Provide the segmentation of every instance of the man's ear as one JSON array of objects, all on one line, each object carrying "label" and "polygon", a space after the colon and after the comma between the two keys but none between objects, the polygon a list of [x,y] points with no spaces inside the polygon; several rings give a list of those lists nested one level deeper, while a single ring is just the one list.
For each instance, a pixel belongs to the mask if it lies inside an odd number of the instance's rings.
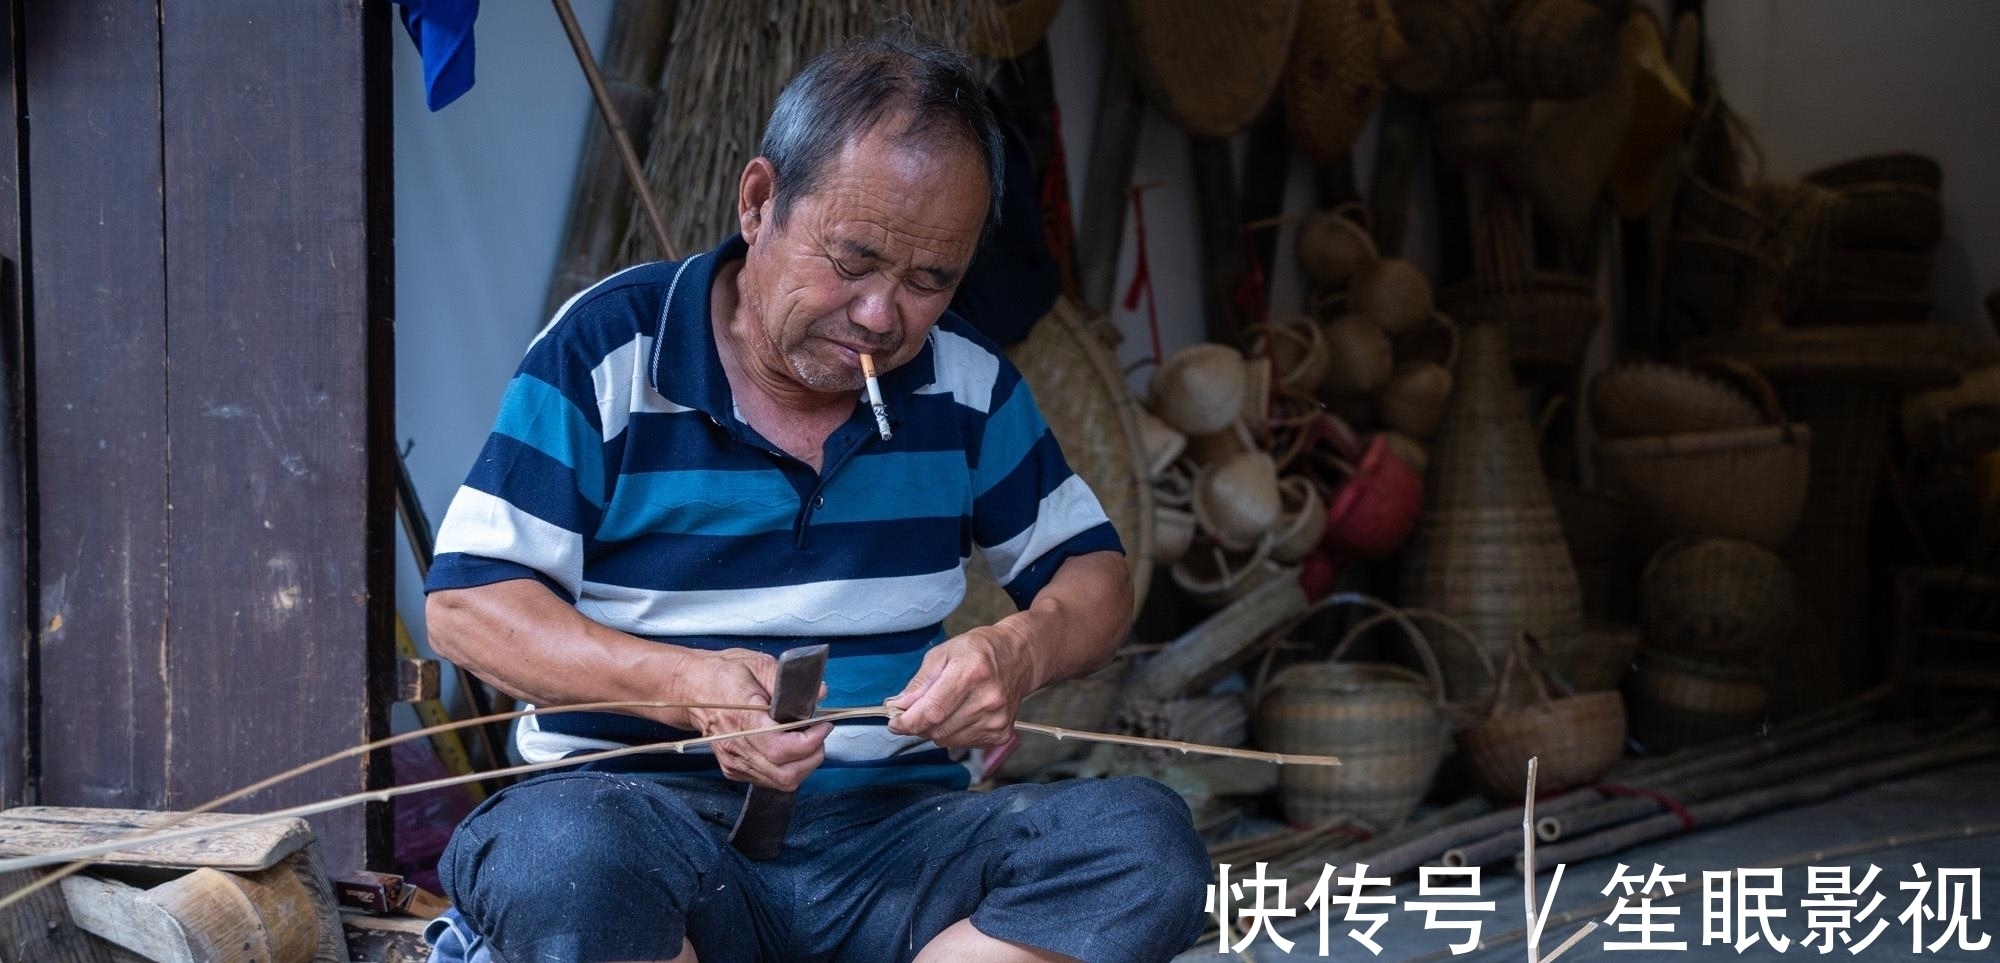
[{"label": "man's ear", "polygon": [[775,170],[767,158],[760,156],[749,161],[740,178],[738,210],[739,229],[747,243],[754,245],[760,233],[768,224],[772,215],[776,183]]}]

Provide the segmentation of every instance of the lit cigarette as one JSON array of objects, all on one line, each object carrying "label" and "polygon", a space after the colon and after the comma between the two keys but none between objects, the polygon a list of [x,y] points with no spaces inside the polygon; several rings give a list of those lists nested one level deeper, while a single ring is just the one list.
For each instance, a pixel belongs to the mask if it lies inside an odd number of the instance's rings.
[{"label": "lit cigarette", "polygon": [[867,394],[881,439],[885,441],[891,440],[892,434],[888,414],[871,354],[861,352],[859,359],[864,376]]}]

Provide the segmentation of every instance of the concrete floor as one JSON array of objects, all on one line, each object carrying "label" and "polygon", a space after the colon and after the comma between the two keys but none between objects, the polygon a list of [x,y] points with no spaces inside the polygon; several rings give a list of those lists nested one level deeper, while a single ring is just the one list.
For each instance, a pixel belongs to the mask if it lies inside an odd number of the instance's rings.
[{"label": "concrete floor", "polygon": [[[1896,835],[1908,837],[1962,826],[2000,822],[2000,759],[1989,759],[1866,788],[1825,802],[1703,830],[1568,867],[1554,902],[1555,915],[1609,901],[1602,893],[1620,862],[1642,874],[1659,863],[1667,874],[1687,873],[1687,885],[1675,884],[1676,897],[1656,905],[1680,907],[1680,916],[1656,918],[1673,924],[1673,932],[1654,935],[1657,941],[1685,941],[1686,950],[1605,950],[1606,942],[1637,942],[1638,932],[1621,933],[1604,923],[1608,905],[1547,931],[1540,946],[1545,955],[1591,918],[1601,927],[1563,956],[1563,960],[1725,959],[1764,962],[1820,957],[1820,943],[1799,945],[1809,930],[1801,900],[1807,898],[1807,860],[1783,872],[1783,895],[1769,900],[1768,907],[1786,912],[1770,924],[1774,934],[1792,941],[1782,954],[1761,939],[1740,954],[1724,943],[1703,946],[1701,872],[1754,867]],[[1982,950],[1959,949],[1955,941],[1923,957],[1957,961],[2000,961],[2000,835],[1984,835],[1881,849],[1844,858],[1809,860],[1810,866],[1849,866],[1857,884],[1872,864],[1882,868],[1869,891],[1886,897],[1871,918],[1850,931],[1857,943],[1883,918],[1889,926],[1858,956],[1841,945],[1827,958],[1871,960],[1907,959],[1911,954],[1911,927],[1898,920],[1914,896],[1900,884],[1919,881],[1911,865],[1920,862],[1934,883],[1941,868],[1979,870],[1977,905],[1967,893],[1967,934],[1975,945],[1983,934],[1994,939]],[[1487,963],[1526,960],[1526,946],[1518,940],[1451,958],[1446,945],[1466,940],[1463,931],[1441,927],[1426,932],[1421,913],[1404,911],[1402,901],[1417,897],[1413,880],[1390,888],[1396,904],[1366,909],[1389,916],[1373,937],[1382,949],[1378,956],[1344,934],[1369,925],[1344,923],[1339,907],[1329,924],[1331,958],[1403,963],[1440,958]],[[1176,963],[1319,957],[1318,916],[1300,908],[1300,916],[1278,932],[1296,943],[1287,954],[1263,932],[1240,953],[1220,953],[1213,939],[1179,956]],[[1497,903],[1493,912],[1448,914],[1443,919],[1480,920],[1483,938],[1490,940],[1524,926],[1521,880],[1509,867],[1488,866],[1478,898]],[[1924,923],[1926,946],[1944,932],[1939,922]],[[1544,866],[1539,892],[1545,897],[1553,867]],[[1306,896],[1288,894],[1288,905],[1298,908]]]}]

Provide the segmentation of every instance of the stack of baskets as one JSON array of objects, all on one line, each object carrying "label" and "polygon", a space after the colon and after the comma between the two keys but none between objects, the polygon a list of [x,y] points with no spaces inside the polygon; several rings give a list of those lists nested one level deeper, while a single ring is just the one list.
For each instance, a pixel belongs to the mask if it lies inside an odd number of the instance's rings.
[{"label": "stack of baskets", "polygon": [[1714,367],[1756,395],[1754,401],[1738,389],[1690,368],[1647,363],[1616,366],[1596,376],[1590,388],[1591,416],[1597,433],[1596,462],[1601,486],[1632,501],[1641,539],[1651,547],[1678,536],[1717,536],[1744,540],[1781,551],[1791,538],[1804,510],[1810,464],[1811,434],[1808,426],[1787,421],[1769,385],[1746,365],[1720,364]]},{"label": "stack of baskets", "polygon": [[1832,193],[1823,258],[1805,258],[1799,285],[1801,295],[1791,318],[1798,324],[1921,322],[1929,320],[1932,304],[1929,292],[1934,250],[1942,234],[1941,167],[1935,159],[1915,153],[1894,153],[1858,158],[1807,174],[1806,184]]},{"label": "stack of baskets", "polygon": [[1798,622],[1797,589],[1787,564],[1771,551],[1749,542],[1719,538],[1683,538],[1665,544],[1646,565],[1641,586],[1644,641],[1630,685],[1633,736],[1651,751],[1666,751],[1752,732],[1762,722],[1770,694],[1766,683],[1770,652],[1786,643]]}]

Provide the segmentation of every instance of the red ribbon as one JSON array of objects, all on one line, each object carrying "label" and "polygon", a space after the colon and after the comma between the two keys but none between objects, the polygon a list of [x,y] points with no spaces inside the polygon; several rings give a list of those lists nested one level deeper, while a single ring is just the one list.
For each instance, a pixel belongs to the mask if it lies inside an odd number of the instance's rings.
[{"label": "red ribbon", "polygon": [[1156,365],[1162,362],[1163,358],[1157,315],[1157,300],[1151,280],[1142,197],[1143,187],[1135,186],[1129,189],[1135,228],[1135,265],[1134,274],[1123,302],[1126,311],[1136,310],[1142,294],[1145,296],[1153,356]]},{"label": "red ribbon", "polygon": [[1695,828],[1696,822],[1689,809],[1677,799],[1660,790],[1642,787],[1635,787],[1605,783],[1598,783],[1592,787],[1606,796],[1617,797],[1631,797],[1651,799],[1679,818],[1684,831]]}]

